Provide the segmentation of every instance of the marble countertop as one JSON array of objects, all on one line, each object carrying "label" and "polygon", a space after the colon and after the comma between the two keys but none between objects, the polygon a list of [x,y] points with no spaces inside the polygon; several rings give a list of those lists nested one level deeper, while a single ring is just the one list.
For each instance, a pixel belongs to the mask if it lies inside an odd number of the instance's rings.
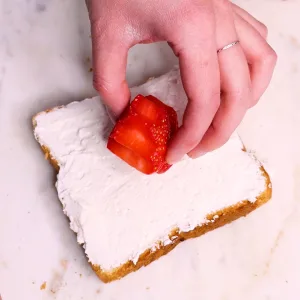
[{"label": "marble countertop", "polygon": [[[300,17],[300,1],[258,0],[245,0],[237,2],[263,21],[269,28],[269,41],[278,53],[279,59],[272,83],[258,105],[248,113],[239,130],[246,145],[264,162],[273,182],[273,198],[270,202],[247,217],[199,238],[183,243],[168,255],[120,281],[106,285],[99,281],[90,268],[62,212],[54,186],[55,174],[44,158],[32,135],[31,118],[35,113],[50,107],[95,95],[91,82],[90,62],[91,52],[89,26],[84,1],[64,0],[0,0],[0,131],[1,135],[0,164],[0,300],[36,299],[139,300],[155,299],[220,300],[299,300],[300,288],[300,194],[295,183],[300,180],[300,161],[296,156],[300,149],[299,138],[296,132],[300,125]],[[162,43],[154,45],[137,46],[130,51],[128,65],[128,78],[130,85],[141,83],[149,77],[164,73],[172,67],[176,60],[166,45]]]}]

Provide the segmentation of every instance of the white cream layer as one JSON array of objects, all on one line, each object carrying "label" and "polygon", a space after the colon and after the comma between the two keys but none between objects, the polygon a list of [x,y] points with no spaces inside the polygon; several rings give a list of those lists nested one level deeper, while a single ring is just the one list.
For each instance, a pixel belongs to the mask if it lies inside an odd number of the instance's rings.
[{"label": "white cream layer", "polygon": [[[196,160],[186,159],[174,166],[164,175],[144,175],[129,166],[106,149],[106,140],[112,125],[99,98],[95,97],[81,102],[74,102],[63,108],[47,113],[43,113],[36,117],[37,126],[35,130],[35,134],[40,143],[48,147],[60,166],[60,171],[57,178],[57,187],[59,198],[63,205],[65,214],[70,218],[71,229],[77,233],[79,243],[84,244],[89,261],[107,271],[119,266],[129,260],[136,262],[140,254],[149,248],[155,247],[156,242],[161,241],[165,244],[171,243],[168,235],[173,228],[178,228],[182,231],[189,231],[197,226],[206,222],[206,215],[244,200],[255,201],[257,196],[265,189],[265,180],[260,171],[260,164],[250,155],[241,151],[242,145],[237,135],[233,135],[227,144],[220,149]],[[170,72],[143,85],[132,89],[132,97],[139,93],[146,95],[151,93],[176,109],[181,121],[186,103],[186,96],[181,83],[178,69],[176,68]]]}]

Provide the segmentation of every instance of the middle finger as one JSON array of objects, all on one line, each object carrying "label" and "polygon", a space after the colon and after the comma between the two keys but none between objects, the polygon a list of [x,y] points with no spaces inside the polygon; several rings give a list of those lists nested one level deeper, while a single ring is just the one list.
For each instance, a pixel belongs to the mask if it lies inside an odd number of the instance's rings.
[{"label": "middle finger", "polygon": [[[248,65],[247,61],[242,48],[239,43],[227,49],[222,51],[218,54],[221,82],[221,104],[213,120],[211,125],[198,146],[188,154],[194,158],[202,154],[216,149],[223,145],[229,138],[241,121],[244,116],[252,97],[251,90],[251,82]],[[229,1],[221,1],[215,0],[214,4],[216,20],[216,38],[218,49],[238,40],[237,34],[235,28],[232,7]]]}]

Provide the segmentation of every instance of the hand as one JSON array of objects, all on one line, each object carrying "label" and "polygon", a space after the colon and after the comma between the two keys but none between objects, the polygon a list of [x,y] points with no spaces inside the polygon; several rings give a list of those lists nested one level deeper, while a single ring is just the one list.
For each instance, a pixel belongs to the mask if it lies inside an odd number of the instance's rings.
[{"label": "hand", "polygon": [[[130,92],[125,78],[128,50],[136,44],[163,41],[168,41],[174,52],[178,56],[183,84],[188,100],[182,126],[177,133],[171,143],[167,157],[168,162],[174,163],[181,159],[186,153],[193,158],[200,156],[221,146],[227,141],[244,116],[248,108],[256,104],[270,82],[276,62],[276,54],[266,41],[267,28],[245,11],[226,0],[89,0],[88,4],[90,15],[92,36],[94,74],[94,86],[98,90],[107,106],[118,116],[127,105],[130,98]],[[217,55],[217,50],[237,40],[241,42]]]}]

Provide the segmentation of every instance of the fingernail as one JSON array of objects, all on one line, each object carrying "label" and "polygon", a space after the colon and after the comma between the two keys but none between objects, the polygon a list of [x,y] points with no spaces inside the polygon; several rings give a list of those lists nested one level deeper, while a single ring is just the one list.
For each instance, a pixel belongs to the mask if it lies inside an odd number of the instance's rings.
[{"label": "fingernail", "polygon": [[172,165],[178,163],[181,159],[180,158],[172,157],[167,157],[166,160],[168,164]]},{"label": "fingernail", "polygon": [[107,113],[110,119],[113,123],[114,124],[116,124],[117,117],[116,116],[110,109],[107,105],[106,107],[105,105]]},{"label": "fingernail", "polygon": [[190,158],[195,159],[199,158],[200,157],[205,155],[206,154],[208,153],[204,151],[200,151],[200,152],[193,153],[193,152],[188,154]]},{"label": "fingernail", "polygon": [[184,159],[185,156],[168,156],[167,154],[166,160],[168,164],[172,165],[177,163]]}]

